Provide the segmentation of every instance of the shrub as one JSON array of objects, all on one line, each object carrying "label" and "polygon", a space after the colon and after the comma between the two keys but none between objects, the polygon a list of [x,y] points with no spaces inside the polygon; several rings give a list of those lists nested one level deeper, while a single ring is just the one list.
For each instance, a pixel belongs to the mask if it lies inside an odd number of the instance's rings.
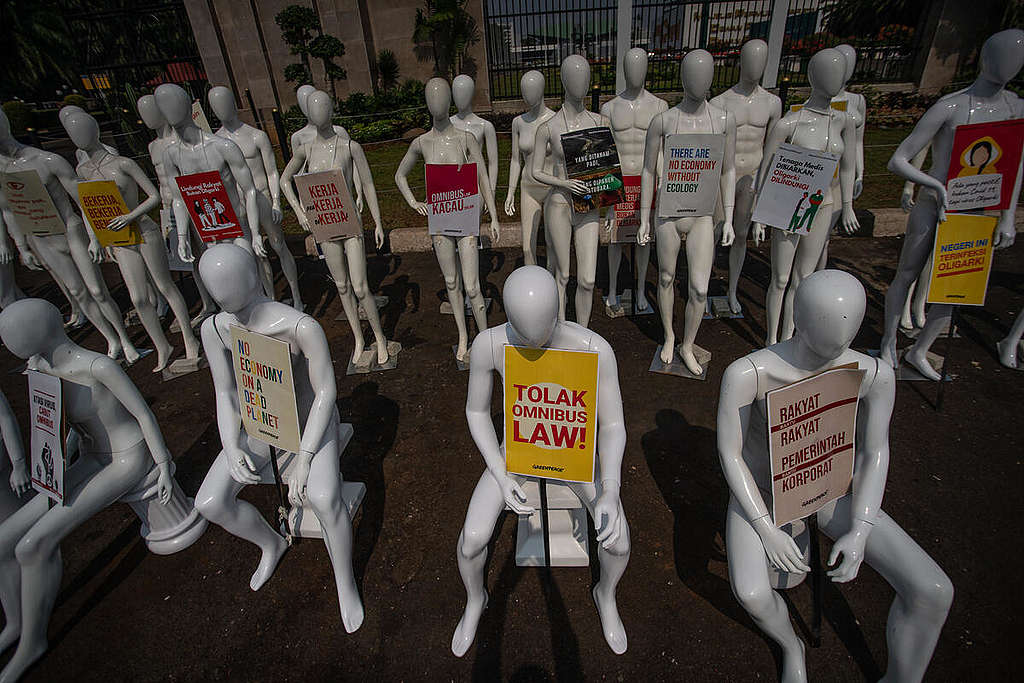
[{"label": "shrub", "polygon": [[16,136],[24,133],[26,129],[31,125],[32,117],[32,108],[26,103],[19,100],[14,100],[3,103],[2,108],[10,123],[12,132]]},{"label": "shrub", "polygon": [[63,99],[63,106],[76,106],[85,109],[87,108],[88,100],[83,96],[79,94],[68,94]]}]

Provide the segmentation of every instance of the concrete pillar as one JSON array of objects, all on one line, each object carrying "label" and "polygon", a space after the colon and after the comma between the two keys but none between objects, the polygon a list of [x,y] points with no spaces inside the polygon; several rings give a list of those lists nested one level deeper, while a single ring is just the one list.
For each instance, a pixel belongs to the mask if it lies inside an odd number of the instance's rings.
[{"label": "concrete pillar", "polygon": [[617,11],[617,31],[615,68],[616,72],[616,94],[622,92],[626,87],[623,69],[623,62],[625,54],[632,46],[633,0],[619,0]]},{"label": "concrete pillar", "polygon": [[785,31],[786,20],[789,12],[789,0],[776,0],[772,9],[768,39],[768,54],[767,63],[762,82],[763,87],[767,89],[776,87],[777,83]]}]

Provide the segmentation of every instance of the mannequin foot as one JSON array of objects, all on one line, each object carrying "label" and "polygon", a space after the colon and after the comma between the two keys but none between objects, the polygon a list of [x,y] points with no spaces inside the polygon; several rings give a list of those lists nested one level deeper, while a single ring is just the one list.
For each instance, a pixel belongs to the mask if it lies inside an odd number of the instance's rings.
[{"label": "mannequin foot", "polygon": [[741,312],[742,308],[738,300],[737,294],[734,290],[733,292],[729,292],[727,298],[729,307],[732,314],[737,315]]},{"label": "mannequin foot", "polygon": [[1018,344],[1011,343],[1008,339],[1004,339],[997,342],[996,346],[1001,364],[1006,367],[1016,369],[1018,365],[1016,353]]},{"label": "mannequin foot", "polygon": [[364,620],[364,608],[353,579],[344,590],[339,590],[339,597],[343,624],[347,633],[352,633],[359,629]]},{"label": "mannequin foot", "polygon": [[489,601],[488,595],[485,591],[482,600],[467,599],[466,608],[456,628],[451,645],[453,654],[461,658],[468,650],[473,643],[480,618]]},{"label": "mannequin foot", "polygon": [[106,355],[113,360],[116,360],[120,358],[122,354],[122,348],[119,342],[117,343],[108,343],[108,351]]},{"label": "mannequin foot", "polygon": [[903,315],[901,317],[899,325],[901,329],[909,331],[914,329],[914,322],[911,316],[908,311],[904,311]]},{"label": "mannequin foot", "polygon": [[926,357],[926,353],[921,351],[915,345],[907,350],[903,356],[903,360],[910,364],[915,370],[928,379],[934,381],[941,381],[941,375],[931,366]]},{"label": "mannequin foot", "polygon": [[618,295],[613,295],[609,294],[606,298],[606,304],[608,307],[613,309],[620,306],[620,299]]},{"label": "mannequin foot", "polygon": [[190,321],[190,326],[194,328],[198,326],[207,318],[215,314],[216,310],[213,308],[204,305],[200,312]]},{"label": "mannequin foot", "polygon": [[43,656],[48,647],[48,643],[44,640],[34,645],[29,645],[24,642],[20,643],[18,648],[8,663],[0,674],[0,683],[14,683],[22,678],[27,669]]},{"label": "mannequin foot", "polygon": [[805,657],[805,647],[803,641],[797,639],[795,647],[783,648],[783,659],[782,670],[780,679],[782,683],[806,683],[807,679]]},{"label": "mannequin foot", "polygon": [[250,586],[253,591],[258,591],[266,582],[270,578],[281,558],[288,548],[288,543],[284,538],[277,536],[274,547],[263,550],[260,562],[250,581]]},{"label": "mannequin foot", "polygon": [[898,360],[895,335],[891,338],[887,337],[883,337],[880,347],[880,352],[879,359],[888,364],[895,369],[898,367]]},{"label": "mannequin foot", "polygon": [[688,370],[694,375],[698,376],[703,374],[703,369],[693,353],[692,348],[682,348],[678,351],[681,357]]},{"label": "mannequin foot", "polygon": [[627,637],[617,609],[614,592],[604,597],[600,582],[592,590],[592,596],[597,607],[602,628],[606,642],[615,654],[621,655],[627,651]]},{"label": "mannequin foot", "polygon": [[352,357],[352,363],[357,365],[361,358],[365,345],[364,341],[357,339],[355,343],[353,352]]},{"label": "mannequin foot", "polygon": [[384,365],[389,361],[388,344],[387,340],[381,340],[376,343],[377,355],[377,361],[379,365]]},{"label": "mannequin foot", "polygon": [[637,296],[635,300],[635,308],[637,313],[644,313],[651,310],[651,304],[646,298],[642,291],[638,287]]},{"label": "mannequin foot", "polygon": [[81,311],[75,310],[71,314],[67,321],[64,324],[64,328],[69,331],[75,330],[85,325],[87,320]]},{"label": "mannequin foot", "polygon": [[457,347],[456,352],[456,359],[460,362],[464,362],[468,361],[469,355],[469,349],[466,341],[460,340]]},{"label": "mannequin foot", "polygon": [[124,346],[124,353],[126,362],[130,366],[137,362],[142,357],[136,348],[132,345]]},{"label": "mannequin foot", "polygon": [[675,344],[674,335],[668,334],[666,337],[661,350],[660,359],[663,364],[668,365],[673,361],[675,353]]},{"label": "mannequin foot", "polygon": [[156,349],[157,353],[157,362],[155,367],[152,372],[154,373],[158,373],[165,369],[169,363],[174,351],[174,347],[168,343],[163,347],[159,347]]},{"label": "mannequin foot", "polygon": [[20,629],[18,625],[9,622],[0,633],[0,653],[5,651],[17,642],[20,636]]}]

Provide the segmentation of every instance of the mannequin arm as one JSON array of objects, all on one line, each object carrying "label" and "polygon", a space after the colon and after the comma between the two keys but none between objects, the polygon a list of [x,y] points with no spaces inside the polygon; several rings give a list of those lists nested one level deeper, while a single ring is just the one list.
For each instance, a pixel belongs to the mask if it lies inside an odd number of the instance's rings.
[{"label": "mannequin arm", "polygon": [[725,142],[723,164],[720,179],[720,191],[724,215],[722,246],[728,246],[733,242],[734,236],[733,225],[735,201],[736,172],[735,165],[736,127],[734,114],[726,112]]},{"label": "mannequin arm", "polygon": [[126,215],[123,223],[130,223],[140,218],[159,206],[160,196],[155,186],[136,162],[125,157],[120,165],[122,171],[126,172],[137,184],[142,190],[146,197],[137,207]]},{"label": "mannequin arm", "polygon": [[490,332],[481,333],[470,349],[470,375],[468,385],[466,407],[466,416],[472,439],[483,457],[488,470],[499,481],[506,476],[506,464],[490,414],[491,399],[493,383],[491,373],[496,370],[492,357]]},{"label": "mannequin arm", "polygon": [[10,263],[13,259],[10,247],[10,242],[5,217],[6,212],[0,209],[0,264],[5,264]]},{"label": "mannequin arm", "polygon": [[513,121],[512,128],[511,156],[510,160],[509,185],[504,204],[506,215],[511,216],[515,214],[514,200],[520,177],[521,167],[521,155],[519,145],[519,128],[518,119]]},{"label": "mannequin arm", "polygon": [[280,212],[280,191],[279,174],[274,153],[269,138],[266,134],[261,132],[256,138],[256,143],[261,155],[263,165],[268,181],[268,186],[271,196],[273,210]]},{"label": "mannequin arm", "polygon": [[19,427],[16,419],[5,396],[0,392],[0,432],[9,457],[12,464],[16,467],[20,464],[25,464],[25,455]]},{"label": "mannequin arm", "polygon": [[314,393],[314,398],[302,431],[299,456],[310,460],[321,446],[329,429],[332,425],[337,392],[333,365],[327,340],[322,328],[312,317],[304,316],[296,325],[296,336],[299,348],[307,361],[309,380]]},{"label": "mannequin arm", "polygon": [[759,194],[769,169],[773,162],[774,156],[780,145],[788,141],[797,120],[795,117],[788,120],[784,117],[770,127],[766,136],[762,159],[755,182],[756,193]]},{"label": "mannequin arm", "polygon": [[661,155],[664,123],[663,118],[664,114],[659,114],[653,118],[645,136],[644,158],[641,176],[640,217],[640,225],[637,236],[638,243],[647,244],[650,238],[651,228],[651,212],[656,185],[658,181],[659,159]]},{"label": "mannequin arm", "polygon": [[406,153],[400,163],[395,175],[395,180],[397,187],[409,206],[422,215],[428,215],[428,206],[424,203],[417,200],[414,196],[409,186],[407,177],[416,163],[418,159],[422,157],[420,138],[416,138],[409,147]]},{"label": "mannequin arm", "polygon": [[293,210],[299,223],[304,230],[309,231],[308,220],[295,192],[292,181],[296,173],[302,168],[305,161],[305,150],[303,146],[299,146],[295,153],[289,161],[281,174],[278,184],[286,199]]},{"label": "mannequin arm", "polygon": [[484,120],[484,139],[487,155],[489,183],[492,196],[496,194],[498,179],[499,155],[495,128],[491,122]]},{"label": "mannequin arm", "polygon": [[191,262],[195,260],[192,254],[189,230],[191,219],[176,180],[179,170],[172,158],[169,149],[165,149],[163,166],[170,181],[167,186],[171,189],[172,203],[171,208],[174,216],[176,229],[178,237],[179,256],[186,262]]},{"label": "mannequin arm", "polygon": [[[909,212],[914,206],[914,182],[907,180],[905,182],[901,198],[901,206],[905,212]],[[913,157],[910,163],[917,169],[922,169],[929,147],[930,146],[926,146]]]},{"label": "mannequin arm", "polygon": [[353,141],[351,147],[353,162],[353,176],[359,178],[362,184],[362,194],[365,199],[375,225],[375,244],[378,249],[383,248],[384,236],[379,205],[371,170],[368,163],[361,145]]},{"label": "mannequin arm", "polygon": [[599,386],[597,410],[598,422],[598,440],[597,444],[602,484],[607,488],[614,484],[616,491],[621,482],[621,468],[626,440],[622,402],[617,370],[617,362],[612,347],[604,339],[595,339],[595,349],[599,355]]},{"label": "mannequin arm", "polygon": [[866,127],[866,101],[863,95],[857,95],[861,116],[856,128],[856,155],[855,178],[856,182],[862,185],[863,181],[865,165],[864,164],[864,135]]},{"label": "mannequin arm", "polygon": [[[361,212],[364,204],[364,198],[362,192],[362,185],[359,172],[354,169],[353,172],[353,183],[356,188],[356,205],[357,211]],[[344,127],[339,125],[334,125],[333,128],[336,134],[337,134],[346,140],[350,139],[350,135]]]},{"label": "mannequin arm", "polygon": [[[232,141],[225,139],[220,139],[221,148],[224,156],[239,189],[244,195],[246,217],[255,246],[261,229],[259,217],[258,193],[250,170],[239,148]],[[257,249],[257,255],[261,255]]]},{"label": "mannequin arm", "polygon": [[940,200],[940,218],[944,219],[944,211],[946,204],[946,190],[944,184],[934,177],[916,168],[910,160],[927,148],[946,121],[948,104],[940,102],[928,109],[918,122],[910,134],[900,144],[888,162],[888,170],[918,185],[930,188],[936,192]]},{"label": "mannequin arm", "polygon": [[840,160],[840,188],[842,199],[842,215],[841,220],[842,226],[849,235],[855,232],[859,225],[852,207],[855,191],[856,157],[856,127],[852,116],[846,115],[843,130],[844,150]]},{"label": "mannequin arm", "polygon": [[210,369],[215,391],[217,425],[222,447],[232,462],[237,460],[245,450],[242,438],[241,417],[234,374],[231,367],[232,361],[231,352],[221,340],[216,327],[215,316],[211,316],[201,325],[201,337],[204,350]]},{"label": "mannequin arm", "polygon": [[545,171],[544,164],[545,157],[537,152],[541,150],[546,150],[550,143],[553,147],[552,134],[547,122],[537,127],[533,159],[533,177],[541,183],[574,192],[574,183],[579,194],[584,194],[586,190],[585,185],[580,181],[571,181],[563,179]]},{"label": "mannequin arm", "polygon": [[[480,147],[472,135],[468,135],[467,140],[470,160],[476,163],[479,190],[483,196],[484,201],[491,218],[490,224],[493,241],[497,241],[500,235],[500,231],[492,188],[484,168],[483,159]],[[492,158],[496,166],[496,156]],[[497,170],[495,166],[495,178]]]},{"label": "mannequin arm", "polygon": [[77,184],[80,180],[74,170],[64,158],[56,154],[44,153],[47,166],[52,171],[71,200],[67,211],[62,208],[66,205],[60,201],[55,203],[66,225],[68,231],[82,231],[87,237],[89,244],[88,250],[94,261],[98,263],[102,256],[102,251],[95,233],[88,228],[80,213],[72,211],[70,207],[78,207],[78,197]]},{"label": "mannequin arm", "polygon": [[1010,204],[1008,208],[1000,213],[993,244],[995,248],[1002,249],[1013,245],[1016,236],[1015,219],[1017,200],[1020,196],[1022,181],[1022,171],[1024,171],[1024,156],[1018,167]]}]

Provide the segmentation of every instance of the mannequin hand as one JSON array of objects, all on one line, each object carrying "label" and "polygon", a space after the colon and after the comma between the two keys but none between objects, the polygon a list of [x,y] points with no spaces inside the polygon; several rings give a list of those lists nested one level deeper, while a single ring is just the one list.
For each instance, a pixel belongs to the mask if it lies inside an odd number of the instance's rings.
[{"label": "mannequin hand", "polygon": [[356,205],[357,213],[362,213],[363,208],[364,206],[364,202],[363,197],[361,193],[359,193],[356,199]]},{"label": "mannequin hand", "polygon": [[158,481],[158,488],[159,500],[162,505],[166,505],[170,500],[173,489],[173,479],[170,467],[170,460],[158,465],[159,474]]},{"label": "mannequin hand", "polygon": [[178,247],[178,254],[180,259],[185,262],[193,262],[194,258],[191,247],[190,241],[187,236],[183,240],[179,234]]},{"label": "mannequin hand", "polygon": [[500,226],[497,217],[492,217],[490,225],[491,238],[493,243],[498,243],[500,236]]},{"label": "mannequin hand", "polygon": [[637,243],[642,246],[648,244],[650,241],[650,224],[642,221],[636,236]]},{"label": "mannequin hand", "polygon": [[10,246],[7,241],[3,241],[0,245],[0,264],[10,264],[13,260],[13,254]]},{"label": "mannequin hand", "polygon": [[786,533],[774,527],[765,516],[754,527],[760,537],[770,564],[780,570],[797,573],[811,571],[793,538]]},{"label": "mannequin hand", "polygon": [[615,212],[614,207],[611,207],[609,211],[605,214],[604,221],[604,228],[610,235],[614,230],[616,223]]},{"label": "mannequin hand", "polygon": [[489,216],[489,210],[485,202],[481,207],[481,217],[485,217]]},{"label": "mannequin hand", "polygon": [[280,225],[283,217],[283,214],[279,206],[274,206],[276,207],[272,207],[272,221],[274,225]]},{"label": "mannequin hand", "polygon": [[597,500],[594,509],[595,525],[599,525],[597,532],[597,541],[606,549],[614,545],[620,537],[622,520],[619,513],[620,503],[618,487],[614,485],[605,490]]},{"label": "mannequin hand", "polygon": [[853,199],[856,200],[862,194],[863,188],[863,178],[858,178],[854,180],[853,195]]},{"label": "mannequin hand", "polygon": [[835,566],[841,554],[843,560],[833,569],[829,570],[827,574],[833,582],[844,583],[856,578],[860,566],[863,561],[866,541],[871,528],[868,523],[861,521],[855,521],[852,529],[838,539],[833,546],[828,562],[829,566]]},{"label": "mannequin hand", "polygon": [[506,474],[502,473],[496,477],[498,485],[501,489],[504,501],[517,515],[528,515],[533,513],[534,509],[530,506],[526,505],[527,497],[520,485],[512,478]]},{"label": "mannequin hand", "polygon": [[259,472],[251,456],[240,449],[237,448],[224,451],[228,459],[230,476],[240,484],[257,484],[260,480]]},{"label": "mannequin hand", "polygon": [[755,243],[755,246],[759,246],[761,242],[764,242],[766,237],[765,227],[763,223],[753,223],[753,235]]},{"label": "mannequin hand", "polygon": [[253,234],[252,242],[254,253],[259,257],[266,258],[267,254],[263,235],[257,232]]},{"label": "mannequin hand", "polygon": [[504,209],[507,216],[511,217],[515,215],[514,195],[513,193],[509,193],[506,198],[504,204]]},{"label": "mannequin hand", "polygon": [[42,268],[39,262],[33,253],[27,249],[20,251],[20,256],[22,264],[27,268],[31,270],[41,270]]},{"label": "mannequin hand", "polygon": [[88,247],[88,252],[93,263],[101,263],[104,255],[103,249],[94,235],[91,235]]},{"label": "mannequin hand", "polygon": [[1009,247],[1014,244],[1016,232],[1012,215],[1009,211],[1001,215],[997,225],[993,243],[993,247],[997,249],[1001,249]]},{"label": "mannequin hand", "polygon": [[385,240],[384,232],[381,226],[379,224],[375,229],[374,233],[376,249],[381,250],[384,246],[384,238]]},{"label": "mannequin hand", "polygon": [[938,219],[939,222],[945,222],[946,218],[946,209],[948,205],[948,198],[945,186],[942,184],[936,181],[937,185],[933,189],[937,192],[939,206]]},{"label": "mannequin hand", "polygon": [[578,180],[568,180],[564,182],[563,187],[568,190],[573,194],[578,195],[586,195],[591,193],[585,182]]},{"label": "mannequin hand", "polygon": [[312,454],[304,452],[300,452],[297,457],[287,481],[288,489],[288,499],[290,504],[296,507],[301,506],[306,499],[306,490],[310,469]]},{"label": "mannequin hand", "polygon": [[311,232],[309,219],[302,210],[295,213],[300,227],[307,233]]},{"label": "mannequin hand", "polygon": [[414,202],[411,207],[421,215],[428,216],[430,207],[427,203],[423,202]]},{"label": "mannequin hand", "polygon": [[10,485],[13,492],[20,497],[31,488],[31,481],[26,462],[22,461],[14,464],[10,478]]},{"label": "mannequin hand", "polygon": [[731,222],[723,222],[721,246],[729,246],[735,241],[735,234],[733,226]]},{"label": "mannequin hand", "polygon": [[113,231],[118,231],[124,229],[130,222],[126,213],[112,218],[107,224],[107,228]]},{"label": "mannequin hand", "polygon": [[858,230],[860,226],[853,209],[852,210],[852,205],[843,206],[841,223],[844,230],[847,234],[853,234]]},{"label": "mannequin hand", "polygon": [[912,188],[909,190],[904,190],[901,196],[901,207],[905,213],[910,213],[915,204]]}]

